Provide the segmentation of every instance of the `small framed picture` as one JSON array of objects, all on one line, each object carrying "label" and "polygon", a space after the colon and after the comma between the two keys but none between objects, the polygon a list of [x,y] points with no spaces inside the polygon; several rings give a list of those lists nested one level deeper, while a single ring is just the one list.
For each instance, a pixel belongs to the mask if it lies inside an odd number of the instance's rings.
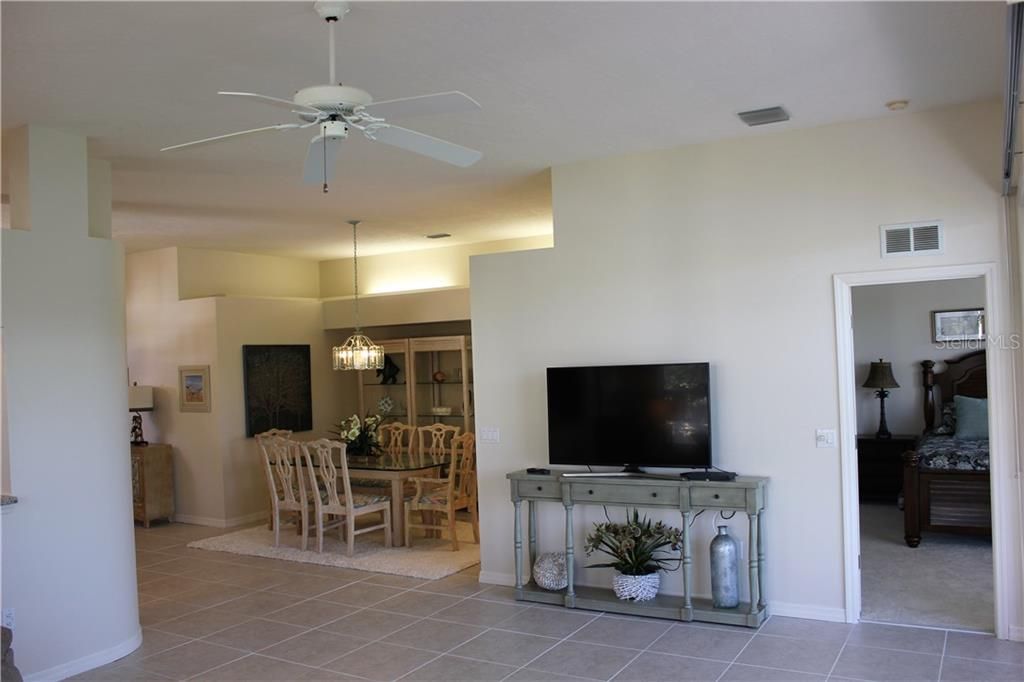
[{"label": "small framed picture", "polygon": [[179,407],[181,412],[211,412],[211,404],[210,368],[208,364],[199,366],[179,366],[178,370],[179,376]]},{"label": "small framed picture", "polygon": [[963,341],[980,341],[985,339],[985,314],[983,308],[948,311],[932,311],[932,324],[934,342]]}]

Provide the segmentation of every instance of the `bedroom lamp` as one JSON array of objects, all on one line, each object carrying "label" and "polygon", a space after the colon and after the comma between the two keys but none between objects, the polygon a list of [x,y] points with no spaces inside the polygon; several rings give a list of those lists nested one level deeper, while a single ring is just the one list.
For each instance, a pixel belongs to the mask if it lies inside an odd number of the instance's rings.
[{"label": "bedroom lamp", "polygon": [[357,242],[357,227],[360,221],[356,220],[347,221],[352,227],[353,242],[354,314],[354,332],[343,345],[332,348],[332,365],[334,370],[353,370],[382,369],[384,364],[384,352],[382,347],[375,344],[361,332],[359,320]]},{"label": "bedroom lamp", "polygon": [[136,384],[129,386],[129,411],[134,413],[132,417],[131,436],[131,446],[145,446],[149,443],[144,440],[141,411],[152,411],[154,407],[152,386],[140,386]]},{"label": "bedroom lamp", "polygon": [[875,436],[879,439],[890,439],[892,435],[887,428],[885,408],[885,399],[890,395],[887,389],[900,387],[893,376],[891,364],[880,358],[878,362],[871,362],[869,373],[863,387],[877,389],[875,395],[880,399],[880,411],[879,428]]}]

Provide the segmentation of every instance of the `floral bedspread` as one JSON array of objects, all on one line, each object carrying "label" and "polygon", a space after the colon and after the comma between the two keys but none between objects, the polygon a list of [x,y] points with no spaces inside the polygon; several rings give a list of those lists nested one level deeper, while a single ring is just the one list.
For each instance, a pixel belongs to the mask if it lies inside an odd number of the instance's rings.
[{"label": "floral bedspread", "polygon": [[930,433],[922,437],[917,446],[919,457],[919,468],[926,469],[977,471],[989,471],[989,440],[959,440],[953,436]]}]

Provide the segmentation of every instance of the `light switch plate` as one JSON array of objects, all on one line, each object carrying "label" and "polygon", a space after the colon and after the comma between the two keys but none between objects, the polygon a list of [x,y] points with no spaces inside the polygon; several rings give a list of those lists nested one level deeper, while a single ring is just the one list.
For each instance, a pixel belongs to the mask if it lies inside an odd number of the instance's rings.
[{"label": "light switch plate", "polygon": [[833,429],[816,429],[816,447],[821,448],[832,448],[836,447],[836,431]]},{"label": "light switch plate", "polygon": [[490,426],[483,426],[478,429],[478,436],[481,443],[500,443],[500,430],[498,427]]}]

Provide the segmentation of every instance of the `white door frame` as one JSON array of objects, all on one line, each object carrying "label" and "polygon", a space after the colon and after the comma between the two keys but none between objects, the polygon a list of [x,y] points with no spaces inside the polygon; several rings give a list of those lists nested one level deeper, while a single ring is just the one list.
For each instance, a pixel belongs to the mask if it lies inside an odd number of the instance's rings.
[{"label": "white door frame", "polygon": [[[943,266],[842,274],[834,275],[835,314],[840,421],[840,452],[842,487],[845,613],[847,622],[859,622],[861,609],[860,540],[856,437],[857,432],[852,290],[855,286],[891,284],[984,277],[986,293],[986,318],[989,340],[1009,337],[1009,330],[1004,324],[1004,303],[994,262],[965,265]],[[1010,350],[987,353],[988,395],[993,398],[989,412],[991,454],[990,461],[995,618],[995,635],[1003,640],[1011,636],[1009,619],[1014,616],[1022,596],[1022,578],[1014,550],[1017,545],[1013,537],[1020,523],[1015,478],[1017,474],[1015,408],[1013,389],[1014,361]]]}]

